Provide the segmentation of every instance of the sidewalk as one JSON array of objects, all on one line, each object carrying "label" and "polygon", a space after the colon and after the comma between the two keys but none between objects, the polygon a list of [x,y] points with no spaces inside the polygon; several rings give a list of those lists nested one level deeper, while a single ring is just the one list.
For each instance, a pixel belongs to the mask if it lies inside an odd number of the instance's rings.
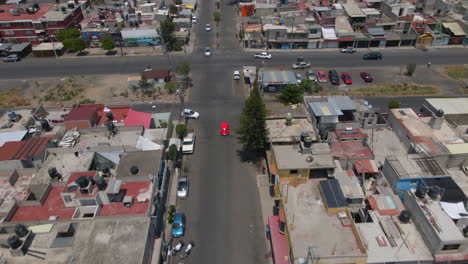
[{"label": "sidewalk", "polygon": [[[269,178],[268,174],[262,174],[262,172],[258,173],[258,170],[256,174],[258,192],[259,194],[262,217],[263,227],[264,233],[266,232],[268,217],[273,215],[273,211],[274,201],[270,194],[270,187]],[[266,243],[266,246],[268,254],[268,258],[264,258],[271,264],[273,263],[272,253],[269,239],[265,239]]]},{"label": "sidewalk", "polygon": [[[81,52],[82,55],[77,55],[77,52],[71,53],[66,53],[58,58],[63,59],[74,59],[102,57],[111,57],[134,56],[151,56],[166,55],[165,50],[161,45],[156,47],[125,47],[123,48],[117,47],[113,50],[109,51],[98,48],[90,48],[86,49]],[[193,41],[190,41],[189,44],[185,45],[182,51],[174,51],[170,52],[170,55],[178,55],[178,56],[192,53],[193,49]]]}]

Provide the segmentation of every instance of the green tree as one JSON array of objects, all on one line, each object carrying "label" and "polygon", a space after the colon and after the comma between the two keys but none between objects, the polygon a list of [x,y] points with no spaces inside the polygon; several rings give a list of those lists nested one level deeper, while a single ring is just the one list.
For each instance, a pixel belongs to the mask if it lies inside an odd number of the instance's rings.
[{"label": "green tree", "polygon": [[406,75],[409,76],[413,76],[414,73],[416,69],[416,64],[407,64],[406,68],[407,70]]},{"label": "green tree", "polygon": [[218,10],[213,12],[214,21],[215,21],[218,25],[221,20],[221,14]]},{"label": "green tree", "polygon": [[185,135],[187,128],[186,124],[178,124],[176,127],[176,132],[179,136],[181,139]]},{"label": "green tree", "polygon": [[109,51],[114,49],[115,48],[115,44],[112,38],[107,36],[103,38],[102,43],[102,48],[105,50],[109,50]]},{"label": "green tree", "polygon": [[138,84],[141,89],[147,89],[151,87],[152,86],[148,79],[147,78],[144,74],[142,74]]},{"label": "green tree", "polygon": [[254,151],[257,155],[261,154],[265,147],[267,135],[266,124],[266,108],[259,91],[257,81],[254,82],[254,87],[251,91],[249,97],[245,101],[240,118],[239,127],[235,130],[238,134],[238,140],[244,145],[244,149]]},{"label": "green tree", "polygon": [[170,94],[174,93],[175,92],[177,88],[176,83],[172,82],[167,82],[166,84],[165,82],[164,88],[167,89]]},{"label": "green tree", "polygon": [[68,49],[70,49],[76,52],[80,52],[86,48],[85,42],[83,39],[79,38],[70,38],[62,41],[63,46]]},{"label": "green tree", "polygon": [[300,85],[299,85],[305,92],[312,93],[317,93],[323,90],[323,87],[319,85],[314,81],[306,79],[307,80],[302,80]]},{"label": "green tree", "polygon": [[400,106],[399,102],[393,100],[389,102],[388,106],[390,109],[399,108]]},{"label": "green tree", "polygon": [[284,104],[297,104],[302,102],[304,91],[303,87],[296,85],[288,85],[283,89],[282,89],[280,93],[277,97],[278,100]]},{"label": "green tree", "polygon": [[170,50],[171,47],[176,40],[175,39],[173,33],[175,29],[175,26],[173,22],[169,20],[165,20],[160,22],[160,30],[161,36],[163,41],[166,46],[166,48]]},{"label": "green tree", "polygon": [[174,144],[172,144],[169,148],[167,156],[168,160],[170,160],[175,161],[177,157],[177,146]]},{"label": "green tree", "polygon": [[80,36],[80,32],[78,29],[74,28],[69,28],[65,29],[61,29],[55,36],[58,40],[63,41],[67,39],[72,39],[79,38]]},{"label": "green tree", "polygon": [[188,76],[190,72],[191,68],[189,63],[185,61],[184,61],[180,63],[176,66],[175,72],[176,70],[176,73],[180,74],[184,76]]}]

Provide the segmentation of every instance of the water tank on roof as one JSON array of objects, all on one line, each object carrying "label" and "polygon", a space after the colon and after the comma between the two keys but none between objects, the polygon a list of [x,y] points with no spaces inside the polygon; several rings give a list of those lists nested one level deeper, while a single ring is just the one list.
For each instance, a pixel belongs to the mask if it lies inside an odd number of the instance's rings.
[{"label": "water tank on roof", "polygon": [[109,120],[113,120],[114,118],[113,114],[111,113],[113,112],[108,112],[107,111],[106,116]]},{"label": "water tank on roof", "polygon": [[437,117],[443,117],[444,115],[444,111],[441,109],[440,109],[436,111],[435,114]]},{"label": "water tank on roof", "polygon": [[134,175],[138,174],[139,170],[137,166],[132,166],[130,169],[131,174]]},{"label": "water tank on roof", "polygon": [[69,9],[74,9],[75,7],[76,6],[72,3],[68,3],[67,6]]},{"label": "water tank on roof", "polygon": [[98,188],[98,190],[100,190],[101,191],[106,189],[107,185],[107,183],[106,183],[104,178],[100,177],[96,177],[96,184]]},{"label": "water tank on roof", "polygon": [[10,113],[9,111],[7,115],[9,119],[10,120],[16,120],[18,116],[16,113],[17,112],[12,111]]},{"label": "water tank on roof", "polygon": [[48,169],[48,173],[50,177],[50,178],[54,179],[56,178],[60,178],[60,175],[55,167],[52,167]]},{"label": "water tank on roof", "polygon": [[15,227],[15,233],[18,237],[22,238],[20,237],[25,237],[28,233],[28,231],[25,225],[21,224],[17,224]]},{"label": "water tank on roof", "polygon": [[409,212],[405,210],[404,210],[400,213],[399,218],[399,220],[403,223],[409,223],[409,222],[411,218],[411,216]]},{"label": "water tank on roof", "polygon": [[39,121],[41,122],[40,123],[43,130],[47,131],[51,131],[52,129],[52,128],[47,120],[43,119]]},{"label": "water tank on roof", "polygon": [[309,135],[308,137],[305,137],[303,143],[305,148],[310,148],[312,145],[312,139]]},{"label": "water tank on roof", "polygon": [[306,137],[310,137],[308,132],[302,132],[300,136],[301,143],[302,142],[304,142],[304,140]]},{"label": "water tank on roof", "polygon": [[80,188],[84,188],[88,187],[89,183],[89,181],[88,177],[84,176],[82,176],[78,177],[75,181],[75,182]]},{"label": "water tank on roof", "polygon": [[102,173],[107,175],[111,172],[110,171],[109,167],[105,166],[102,168]]},{"label": "water tank on roof", "polygon": [[425,198],[425,196],[428,191],[427,187],[421,184],[420,183],[417,187],[415,194],[416,196],[417,197],[421,199]]},{"label": "water tank on roof", "polygon": [[22,243],[22,242],[18,236],[17,235],[13,235],[9,237],[7,241],[8,244],[11,249],[16,249],[20,247]]},{"label": "water tank on roof", "polygon": [[428,196],[432,199],[436,200],[439,196],[441,192],[441,191],[440,187],[436,186],[433,187],[428,190]]}]

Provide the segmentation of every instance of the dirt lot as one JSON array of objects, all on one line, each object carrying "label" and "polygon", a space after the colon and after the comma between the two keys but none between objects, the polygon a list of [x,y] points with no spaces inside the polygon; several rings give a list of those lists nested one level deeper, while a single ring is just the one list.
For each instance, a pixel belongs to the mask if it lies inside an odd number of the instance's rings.
[{"label": "dirt lot", "polygon": [[2,88],[3,92],[0,92],[0,108],[25,107],[35,106],[42,104],[47,107],[60,106],[72,106],[81,103],[126,104],[130,104],[138,102],[158,101],[171,102],[177,102],[179,99],[178,95],[174,93],[170,94],[166,89],[154,89],[146,93],[139,89],[129,88],[127,81],[128,76],[124,75],[108,75],[104,76],[78,76],[62,78],[47,78],[28,80],[8,80],[2,81]]}]

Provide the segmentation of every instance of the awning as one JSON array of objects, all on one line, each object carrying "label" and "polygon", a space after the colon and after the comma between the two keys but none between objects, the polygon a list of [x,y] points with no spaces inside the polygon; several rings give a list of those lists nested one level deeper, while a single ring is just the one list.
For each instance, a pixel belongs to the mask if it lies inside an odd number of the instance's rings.
[{"label": "awning", "polygon": [[268,225],[270,229],[270,241],[272,249],[273,257],[275,264],[290,264],[288,246],[285,234],[280,233],[279,224],[279,216],[270,216],[268,219]]},{"label": "awning", "polygon": [[459,24],[455,22],[450,22],[452,23],[442,23],[443,27],[448,29],[454,34],[452,35],[458,36],[462,36],[466,35],[466,34],[462,28],[461,28]]}]

